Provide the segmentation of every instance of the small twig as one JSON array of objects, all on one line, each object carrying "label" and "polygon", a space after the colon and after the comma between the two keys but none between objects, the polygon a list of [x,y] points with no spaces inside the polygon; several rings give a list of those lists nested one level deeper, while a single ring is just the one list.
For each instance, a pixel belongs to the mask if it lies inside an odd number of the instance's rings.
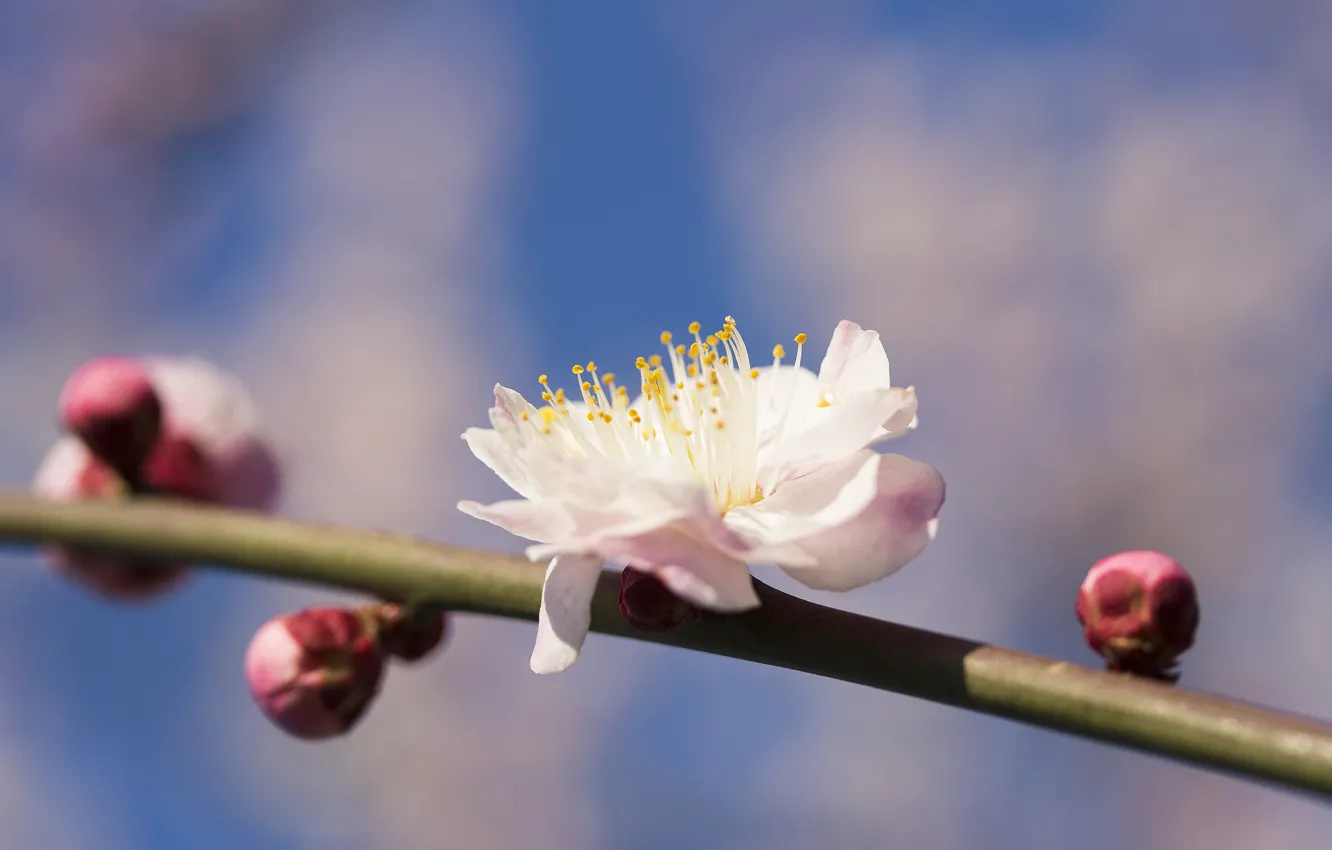
[{"label": "small twig", "polygon": [[[594,600],[592,628],[596,631],[788,668],[908,695],[1093,739],[1332,798],[1332,726],[1239,702],[877,620],[811,603],[760,585],[761,608],[741,615],[706,615],[665,633],[634,630],[618,610],[618,577],[605,573]],[[28,544],[61,543],[187,562],[223,565],[251,573],[354,590],[405,603],[533,620],[537,613],[544,570],[517,557],[450,547],[402,536],[290,522],[252,514],[153,501],[54,503],[17,494],[0,497],[0,541]]]}]

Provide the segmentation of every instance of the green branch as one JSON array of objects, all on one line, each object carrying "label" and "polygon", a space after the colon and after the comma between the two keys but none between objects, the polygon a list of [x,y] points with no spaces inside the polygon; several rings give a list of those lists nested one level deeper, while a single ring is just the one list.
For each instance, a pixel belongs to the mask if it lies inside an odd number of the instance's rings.
[{"label": "green branch", "polygon": [[[1332,798],[1332,726],[1225,699],[886,622],[822,606],[758,585],[763,607],[740,615],[707,615],[666,633],[637,632],[618,612],[618,577],[606,572],[594,598],[592,630],[670,645],[816,674],[1053,729]],[[532,620],[537,613],[544,570],[517,557],[450,547],[397,535],[302,524],[254,515],[154,501],[61,503],[43,502],[21,494],[0,497],[0,541],[28,544],[56,542],[198,563],[218,564],[256,574],[359,591],[397,601]]]}]

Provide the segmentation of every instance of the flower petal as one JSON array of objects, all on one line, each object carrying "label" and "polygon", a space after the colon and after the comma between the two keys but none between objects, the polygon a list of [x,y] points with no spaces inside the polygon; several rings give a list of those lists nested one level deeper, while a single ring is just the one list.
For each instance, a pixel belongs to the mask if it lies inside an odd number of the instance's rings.
[{"label": "flower petal", "polygon": [[602,540],[597,550],[609,560],[633,564],[637,569],[654,574],[675,594],[700,607],[717,611],[738,611],[751,609],[760,605],[746,563],[723,550],[714,541],[695,535],[697,529],[683,522],[635,536]]},{"label": "flower petal", "polygon": [[864,330],[854,322],[844,321],[838,324],[817,377],[804,369],[785,368],[761,370],[758,378],[759,456],[758,484],[769,493],[783,482],[838,461],[866,447],[903,434],[916,426],[916,400],[914,388],[892,388],[888,360],[878,333]]},{"label": "flower petal", "polygon": [[259,419],[256,406],[238,378],[207,361],[196,357],[151,356],[142,359],[163,402],[168,427],[189,436],[211,459],[227,454],[239,441],[256,438],[259,433]]},{"label": "flower petal", "polygon": [[[768,366],[757,369],[759,374],[755,382],[757,399],[756,407],[759,426],[758,441],[760,449],[777,441],[779,424],[783,434],[797,433],[805,427],[806,418],[818,409],[818,378],[810,369],[789,367],[775,368]],[[782,425],[782,418],[785,413],[786,419]]]},{"label": "flower petal", "polygon": [[886,388],[859,392],[807,413],[798,432],[787,432],[781,440],[760,456],[759,483],[766,493],[776,490],[785,482],[851,456],[870,445],[907,428],[915,417],[917,401],[914,389]]},{"label": "flower petal", "polygon": [[149,356],[141,358],[163,402],[167,428],[187,440],[202,453],[216,478],[210,489],[218,502],[235,507],[270,510],[277,502],[282,482],[281,461],[261,427],[257,407],[243,384],[237,377],[198,357]]},{"label": "flower petal", "polygon": [[474,501],[462,501],[456,506],[464,513],[496,525],[520,537],[543,542],[565,538],[573,532],[575,524],[558,502],[546,500],[536,502],[523,499],[515,499],[484,505]]},{"label": "flower petal", "polygon": [[540,674],[562,672],[570,667],[578,657],[590,627],[591,617],[591,602],[600,576],[602,560],[594,556],[561,555],[552,559],[547,569],[540,607],[536,640],[530,662],[531,671]]},{"label": "flower petal", "polygon": [[[825,528],[791,541],[815,561],[815,566],[777,562],[780,567],[799,582],[814,589],[843,591],[859,587],[890,575],[915,558],[936,535],[938,524],[937,516],[945,498],[945,483],[937,470],[927,464],[899,455],[875,455],[872,497],[858,511],[848,514],[845,509],[861,501],[863,492],[837,493],[830,500],[813,476],[788,483],[790,503],[802,502],[824,521],[841,519]],[[867,480],[860,469],[847,485],[859,489]]]},{"label": "flower petal", "polygon": [[867,390],[890,388],[891,384],[889,362],[878,332],[864,330],[857,324],[848,320],[842,320],[835,330],[820,368],[818,377],[821,388],[833,391],[840,397]]},{"label": "flower petal", "polygon": [[589,510],[602,512],[653,513],[667,511],[681,505],[697,505],[706,491],[695,478],[683,474],[665,458],[637,458],[631,461],[609,459],[599,456],[577,457],[552,453],[533,456],[531,460],[533,475],[539,480],[553,483],[549,491],[552,497]]},{"label": "flower petal", "polygon": [[216,465],[218,497],[223,504],[235,507],[266,511],[274,509],[282,484],[282,468],[277,456],[266,442],[252,438],[237,445]]},{"label": "flower petal", "polygon": [[676,594],[702,607],[723,611],[744,610],[758,605],[745,559],[748,547],[744,539],[726,526],[716,512],[710,496],[696,487],[692,503],[678,502],[632,513],[587,515],[585,508],[565,506],[579,532],[551,538],[549,544],[530,546],[525,554],[534,561],[565,554],[591,555],[657,574]]},{"label": "flower petal", "polygon": [[35,494],[41,498],[63,500],[74,499],[79,490],[79,478],[89,463],[91,456],[84,443],[76,437],[67,435],[59,438],[46,455],[33,479],[32,487]]},{"label": "flower petal", "polygon": [[531,470],[530,457],[538,450],[535,427],[530,422],[539,421],[537,409],[518,393],[497,383],[494,388],[495,404],[488,410],[492,429],[470,428],[462,435],[475,456],[484,463],[515,491],[526,498],[538,497],[541,489]]},{"label": "flower petal", "polygon": [[469,428],[463,433],[462,437],[475,456],[494,472],[506,484],[524,498],[535,498],[539,495],[533,481],[528,462],[523,456],[521,447],[505,437],[498,429]]},{"label": "flower petal", "polygon": [[863,511],[876,495],[882,456],[868,449],[862,451],[808,475],[784,484],[769,496],[756,504],[734,508],[725,515],[723,522],[747,542],[752,562],[796,563],[814,567],[817,562],[792,543],[838,526]]},{"label": "flower petal", "polygon": [[495,405],[489,410],[489,417],[493,427],[507,439],[523,442],[522,418],[525,413],[530,419],[536,412],[536,408],[520,393],[497,383],[494,388]]},{"label": "flower petal", "polygon": [[[608,506],[608,492],[622,489],[626,479],[672,478],[669,463],[640,460],[628,465],[599,452],[601,436],[587,418],[588,406],[574,402],[568,403],[549,433],[542,432],[543,421],[540,413],[517,392],[497,384],[495,388],[495,404],[490,410],[491,429],[469,428],[461,435],[475,455],[522,497],[535,500],[556,497],[571,503],[585,502],[600,508]],[[639,487],[639,495],[653,496]]]},{"label": "flower petal", "polygon": [[718,555],[712,563],[695,560],[690,566],[670,565],[652,570],[653,574],[678,597],[701,608],[723,612],[738,612],[759,607],[760,603],[753,587],[752,578],[745,563]]},{"label": "flower petal", "polygon": [[895,413],[877,429],[870,442],[871,446],[900,437],[909,431],[915,430],[919,424],[919,418],[917,412],[918,400],[916,399],[914,386],[900,391],[910,394],[912,403],[905,405]]}]

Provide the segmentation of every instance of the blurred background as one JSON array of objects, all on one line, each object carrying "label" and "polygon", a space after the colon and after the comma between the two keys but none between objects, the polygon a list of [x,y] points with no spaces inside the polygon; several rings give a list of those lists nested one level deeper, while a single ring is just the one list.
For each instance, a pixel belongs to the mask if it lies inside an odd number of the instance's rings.
[{"label": "blurred background", "polygon": [[[805,330],[819,353],[840,317],[882,331],[898,382],[919,387],[922,428],[892,447],[938,465],[950,483],[939,540],[892,580],[824,602],[1090,664],[1071,609],[1085,567],[1116,549],[1162,548],[1194,571],[1205,608],[1198,647],[1184,659],[1185,685],[1332,716],[1327,611],[1331,590],[1332,285],[1332,4],[1324,0],[1082,0],[795,0],[542,3],[535,0],[4,0],[0,20],[0,477],[25,483],[52,439],[60,382],[84,359],[103,352],[199,352],[248,380],[288,461],[287,514],[517,551],[522,543],[455,512],[458,498],[500,498],[504,486],[467,453],[458,434],[484,419],[493,382],[532,390],[535,375],[589,359],[625,367],[666,329],[733,314],[758,349]],[[350,738],[312,747],[283,737],[249,703],[240,662],[251,632],[275,613],[335,596],[206,571],[180,591],[144,607],[112,607],[55,578],[31,556],[5,553],[0,598],[0,846],[17,850],[185,850],[219,848],[920,848],[924,849],[1301,848],[1332,845],[1332,812],[1306,801],[1136,755],[804,675],[593,636],[579,665],[560,677],[529,673],[530,624],[459,619],[449,648],[421,669],[392,669],[380,701]]]}]

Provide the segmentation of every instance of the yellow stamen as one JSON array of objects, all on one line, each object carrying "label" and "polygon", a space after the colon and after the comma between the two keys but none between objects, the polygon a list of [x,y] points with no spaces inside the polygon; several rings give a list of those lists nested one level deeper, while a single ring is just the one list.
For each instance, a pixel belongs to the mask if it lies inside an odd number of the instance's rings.
[{"label": "yellow stamen", "polygon": [[[541,375],[544,403],[551,405],[531,419],[548,434],[559,428],[560,450],[581,454],[603,452],[609,459],[672,458],[692,469],[709,489],[722,511],[763,498],[762,489],[755,483],[754,442],[757,438],[754,382],[761,376],[731,316],[720,328],[705,336],[700,322],[688,323],[689,336],[677,342],[671,331],[661,331],[659,354],[635,358],[643,399],[632,409],[628,386],[621,386],[613,373],[600,373],[592,360],[570,368],[577,382],[574,395],[582,395],[579,408],[595,428],[587,429],[560,422],[561,417],[571,417],[570,401]],[[785,346],[774,347],[775,366],[784,367]],[[642,442],[626,441],[621,422],[642,438]],[[804,333],[794,336],[796,346],[802,346],[808,337]],[[800,365],[801,350],[797,347],[794,363]]]}]

